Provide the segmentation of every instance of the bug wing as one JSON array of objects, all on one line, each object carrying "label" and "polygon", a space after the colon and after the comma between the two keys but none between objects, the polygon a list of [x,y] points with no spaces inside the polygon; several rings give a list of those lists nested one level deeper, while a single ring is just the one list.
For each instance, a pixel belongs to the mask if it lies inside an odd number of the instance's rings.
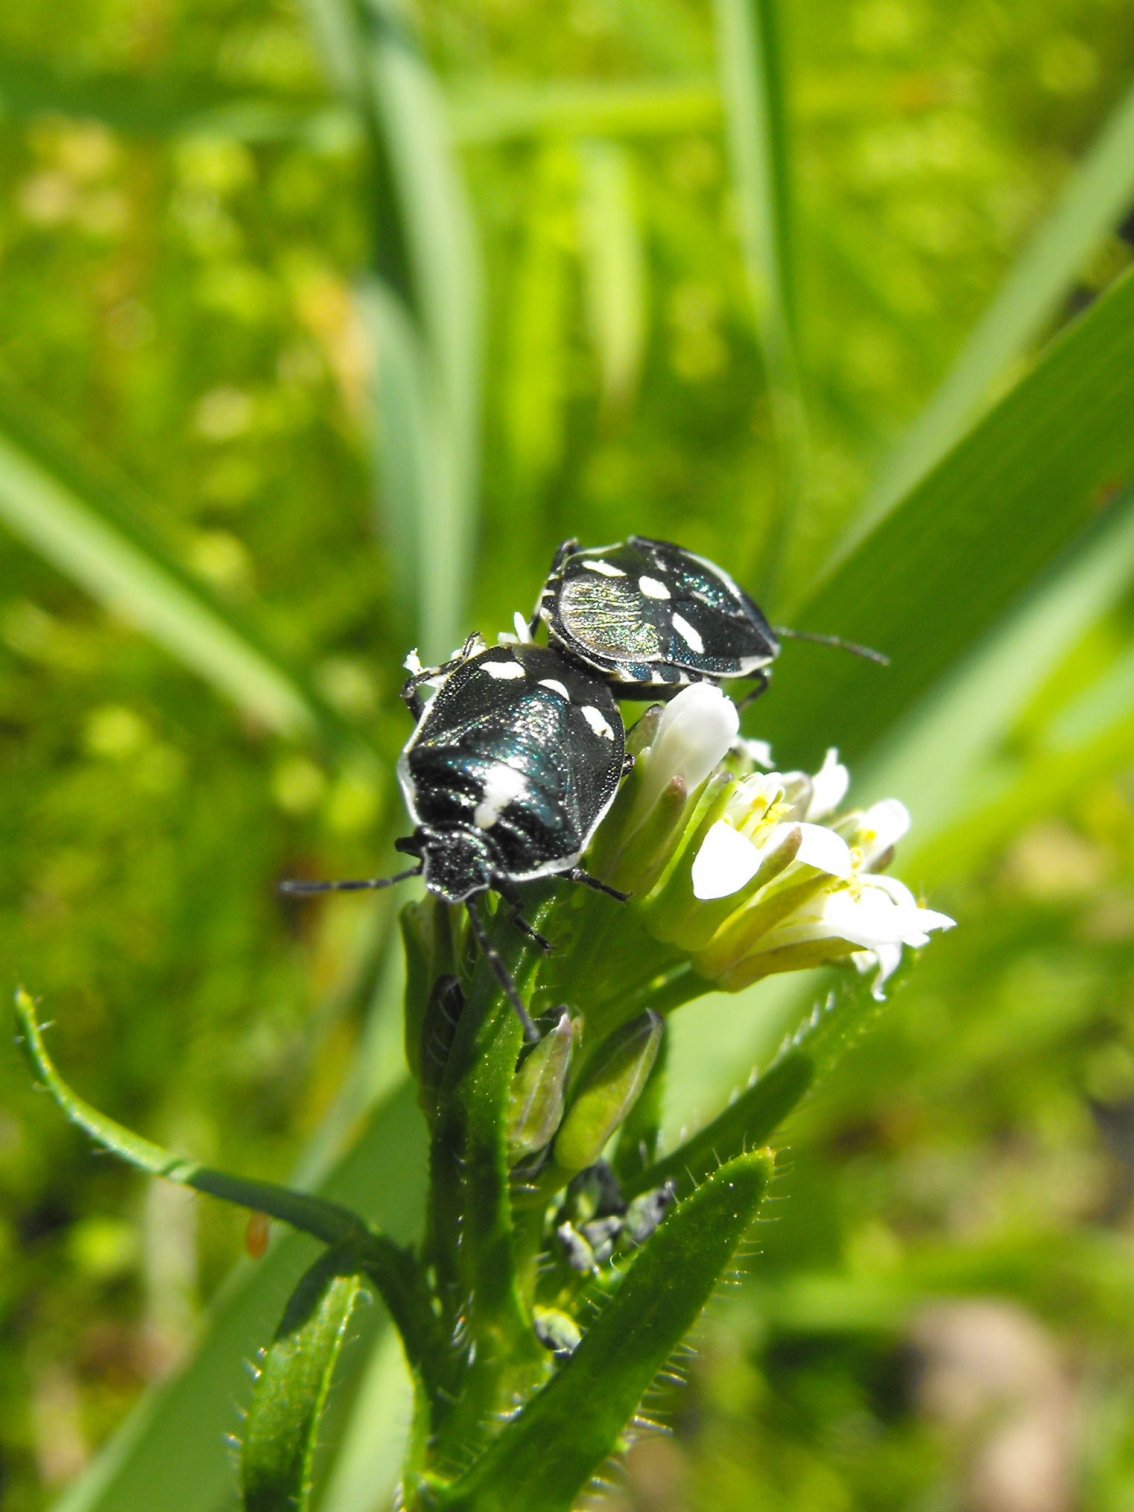
[{"label": "bug wing", "polygon": [[711,678],[744,675],[768,664],[779,652],[778,640],[759,607],[730,576],[714,564],[671,543],[632,536],[630,542],[651,564],[654,578],[665,585],[671,597],[657,605],[664,612],[657,617],[665,660],[672,666],[693,671]]}]

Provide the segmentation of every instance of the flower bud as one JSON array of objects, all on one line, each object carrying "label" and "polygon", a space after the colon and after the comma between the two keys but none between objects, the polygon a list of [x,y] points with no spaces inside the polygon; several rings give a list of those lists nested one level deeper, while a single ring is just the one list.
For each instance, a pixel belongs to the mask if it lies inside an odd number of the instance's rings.
[{"label": "flower bud", "polygon": [[644,1087],[660,1047],[663,1025],[659,1015],[650,1010],[621,1028],[602,1045],[591,1062],[555,1140],[554,1158],[563,1171],[580,1171],[596,1162],[609,1139],[625,1119]]},{"label": "flower bud", "polygon": [[569,1015],[563,1011],[555,1027],[532,1047],[515,1073],[510,1093],[506,1137],[507,1163],[512,1166],[549,1144],[563,1118],[565,1085],[572,1052],[573,1037]]}]

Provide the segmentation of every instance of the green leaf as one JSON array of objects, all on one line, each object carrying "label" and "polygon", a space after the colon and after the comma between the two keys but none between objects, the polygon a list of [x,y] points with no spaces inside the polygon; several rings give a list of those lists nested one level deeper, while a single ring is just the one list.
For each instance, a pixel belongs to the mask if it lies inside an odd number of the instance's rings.
[{"label": "green leaf", "polygon": [[[799,1103],[814,1083],[834,1065],[845,1049],[865,1031],[885,1005],[871,995],[871,978],[845,971],[834,990],[789,1039],[766,1070],[716,1118],[660,1160],[628,1179],[623,1190],[628,1198],[674,1179],[680,1192],[690,1190],[728,1160],[767,1141]],[[889,985],[891,995],[895,987],[893,979]]]},{"label": "green leaf", "polygon": [[949,373],[878,480],[855,523],[854,541],[861,538],[942,456],[987,398],[991,386],[1033,341],[1073,287],[1093,249],[1118,225],[1134,198],[1134,90],[1128,90],[1065,187],[1051,214],[1029,241]]},{"label": "green leaf", "polygon": [[622,1436],[647,1389],[697,1319],[719,1283],[757,1211],[774,1166],[768,1151],[743,1155],[720,1168],[675,1209],[638,1254],[614,1296],[587,1330],[571,1358],[503,1429],[487,1451],[454,1486],[434,1488],[436,1507],[474,1512],[569,1512],[597,1467],[621,1446]]},{"label": "green leaf", "polygon": [[[146,1397],[76,1485],[59,1501],[56,1512],[121,1512],[121,1508],[176,1507],[178,1512],[216,1512],[235,1504],[237,1470],[227,1439],[237,1431],[246,1362],[255,1355],[278,1321],[281,1298],[288,1295],[313,1258],[311,1240],[286,1234],[261,1262],[238,1271],[211,1310],[208,1329],[196,1353],[183,1370]],[[421,1213],[420,1171],[424,1161],[423,1125],[410,1087],[404,1083],[390,1099],[377,1107],[356,1145],[321,1182],[328,1197],[364,1211],[404,1242],[418,1232]],[[371,1486],[393,1488],[398,1464],[370,1461]]]},{"label": "green leaf", "polygon": [[614,145],[588,141],[579,149],[582,174],[580,199],[581,255],[590,339],[598,358],[604,406],[617,410],[633,396],[644,358],[647,329],[645,298],[646,261],[638,219],[632,159],[626,151]]},{"label": "green leaf", "polygon": [[803,491],[805,437],[798,354],[798,323],[790,137],[778,0],[716,0],[718,53],[726,127],[736,191],[742,246],[758,314],[758,328],[766,359],[780,454],[781,484],[776,518],[761,557],[761,576],[765,593],[774,586]]},{"label": "green leaf", "polygon": [[480,262],[471,216],[453,151],[445,106],[409,17],[394,0],[308,0],[308,9],[335,79],[362,121],[375,179],[369,189],[376,219],[372,272],[384,287],[380,298],[367,293],[379,375],[376,391],[384,504],[397,537],[412,547],[403,564],[426,661],[441,660],[463,637],[465,599],[473,549],[479,477],[481,350]]},{"label": "green leaf", "polygon": [[421,1322],[417,1307],[414,1264],[408,1252],[371,1228],[353,1211],[326,1199],[271,1183],[250,1180],[179,1157],[110,1119],[75,1094],[62,1079],[47,1053],[33,1000],[22,989],[16,992],[15,1005],[21,1044],[33,1070],[65,1116],[101,1146],[144,1173],[161,1178],[279,1220],[326,1243],[350,1250],[373,1280],[401,1330],[411,1357],[421,1353]]},{"label": "green leaf", "polygon": [[[1100,781],[1127,770],[1134,759],[1134,651],[1130,651],[1043,728],[1040,738],[1030,744],[1017,762],[999,764],[974,782],[949,787],[950,804],[932,809],[927,826],[917,825],[910,839],[909,864],[914,874],[931,885],[972,874],[987,858],[1000,852],[1025,826],[1043,816],[1069,811]],[[894,752],[891,760],[914,772],[924,763],[929,737],[950,715],[970,719],[993,674],[1008,712],[1018,711],[1017,685],[1026,697],[1044,668],[1037,665],[1028,630],[1046,632],[1048,615],[1066,624],[1076,596],[1091,619],[1107,609],[1117,581],[1129,581],[1134,559],[1134,509],[1126,507],[1125,532],[1109,531],[1091,543],[1097,560],[1075,560],[1073,581],[1029,604],[964,678],[919,724],[916,738]],[[875,788],[896,770],[892,763],[871,775]],[[1101,552],[1110,552],[1109,564],[1100,559]],[[1098,594],[1089,604],[1086,595]]]},{"label": "green leaf", "polygon": [[226,696],[282,734],[316,734],[368,761],[362,737],[342,720],[245,619],[216,598],[176,560],[175,555],[129,503],[120,484],[102,473],[96,461],[81,456],[78,440],[54,434],[42,417],[32,418],[5,385],[0,385],[0,518],[29,545],[114,610],[127,613],[134,622]]},{"label": "green leaf", "polygon": [[[1114,607],[1134,579],[1134,499],[1129,494],[1114,503],[1110,510],[996,628],[958,670],[926,699],[894,737],[873,752],[868,765],[856,775],[855,800],[867,802],[898,791],[916,795],[912,841],[919,849],[940,832],[971,828],[966,812],[974,800],[988,796],[988,781],[982,779],[982,766],[1041,686],[1088,627]],[[941,751],[949,751],[947,767],[942,770]]]},{"label": "green leaf", "polygon": [[809,763],[832,741],[850,761],[892,731],[901,717],[990,630],[1007,608],[1083,530],[1134,466],[1134,273],[1128,273],[1044,351],[1032,370],[826,580],[796,617],[800,627],[833,632],[891,653],[894,664],[884,670],[820,648],[793,648],[796,656],[824,656],[822,677],[780,675],[761,707],[762,733],[781,745],[779,759]]},{"label": "green leaf", "polygon": [[245,1425],[241,1463],[243,1499],[247,1512],[276,1512],[285,1507],[305,1512],[310,1504],[317,1439],[333,1375],[353,1312],[364,1290],[351,1252],[332,1252],[320,1259],[304,1276],[289,1301],[276,1335],[263,1360]]}]

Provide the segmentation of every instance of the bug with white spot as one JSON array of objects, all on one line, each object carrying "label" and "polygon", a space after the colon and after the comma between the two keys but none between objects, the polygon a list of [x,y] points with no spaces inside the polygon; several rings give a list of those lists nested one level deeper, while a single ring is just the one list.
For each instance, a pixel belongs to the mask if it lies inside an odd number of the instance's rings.
[{"label": "bug with white spot", "polygon": [[791,636],[837,646],[885,663],[880,654],[833,637],[772,628],[757,605],[725,571],[712,562],[670,542],[632,536],[624,543],[584,550],[575,539],[561,544],[528,629],[533,636],[541,621],[547,625],[550,645],[606,680],[621,699],[667,697],[693,682],[720,683],[733,677],[754,680],[756,694],[764,689],[782,637]]},{"label": "bug with white spot", "polygon": [[[394,877],[352,882],[284,883],[288,893],[374,889],[421,874],[428,890],[445,903],[466,905],[475,938],[514,1006],[529,1039],[537,1038],[534,1024],[502,959],[489,941],[479,899],[494,890],[512,905],[515,923],[545,949],[549,946],[524,920],[517,886],[540,878],[562,876],[624,898],[580,869],[579,859],[613,801],[626,765],[624,727],[613,695],[603,683],[553,649],[529,644],[488,646],[474,635],[451,661],[436,669],[416,666],[402,694],[418,723],[398,762],[399,779],[414,831],[396,843],[397,850],[418,858],[419,865]],[[437,687],[428,705],[419,690],[427,682]]]}]

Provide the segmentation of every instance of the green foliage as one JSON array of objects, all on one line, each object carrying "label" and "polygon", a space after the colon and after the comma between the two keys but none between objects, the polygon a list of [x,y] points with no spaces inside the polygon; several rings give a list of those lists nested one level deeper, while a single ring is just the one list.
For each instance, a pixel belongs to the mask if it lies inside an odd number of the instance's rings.
[{"label": "green foliage", "polygon": [[362,1292],[362,1282],[351,1257],[331,1251],[310,1270],[292,1295],[271,1347],[266,1352],[245,1426],[241,1459],[242,1496],[249,1512],[276,1512],[282,1505],[303,1512],[311,1504],[315,1451],[332,1379],[352,1315]]},{"label": "green foliage", "polygon": [[[922,963],[881,1024],[815,1085],[824,1029],[874,1015],[863,991],[805,1027],[827,985],[752,991],[680,1009],[615,1160],[628,1193],[776,1139],[792,1147],[743,1288],[707,1321],[689,1391],[667,1398],[677,1437],[630,1455],[628,1500],[655,1454],[683,1507],[903,1507],[964,1501],[998,1416],[1033,1404],[991,1402],[978,1430],[934,1406],[932,1305],[988,1299],[1034,1328],[1076,1431],[1074,1496],[1108,1512],[1132,1501],[1129,1154],[1132,869],[1131,444],[1131,47],[1125,7],[1099,0],[1027,8],[666,3],[635,8],[430,10],[421,40],[393,6],[313,1],[306,14],[235,1],[136,15],[116,0],[12,1],[0,22],[0,510],[5,526],[0,614],[0,960],[51,1006],[60,1054],[93,1103],[199,1159],[140,1163],[301,1215],[294,1193],[268,1183],[224,1189],[229,1169],[280,1175],[363,1219],[399,1253],[458,1224],[474,1189],[488,1247],[469,1259],[507,1321],[517,1280],[489,1264],[512,1227],[499,1113],[512,1088],[515,1026],[506,1011],[450,1045],[447,1006],[421,980],[469,966],[430,925],[410,964],[408,1040],[421,1098],[401,1083],[400,971],[390,899],[287,911],[273,897],[280,876],[381,874],[403,819],[391,775],[406,723],[394,696],[408,646],[443,654],[473,624],[492,634],[528,605],[558,539],[669,535],[726,564],[780,621],[869,641],[892,653],[890,672],[791,644],[744,728],[794,765],[835,744],[854,761],[855,793],[900,795],[915,815],[899,870],[962,922]],[[163,1202],[68,1134],[13,1053],[0,1059],[0,1476],[11,1507],[232,1509],[237,1486],[228,1449],[252,1390],[243,1375],[313,1258],[310,1239],[287,1239],[223,1286],[241,1238],[219,1203]],[[355,1311],[326,1405],[316,1508],[370,1512],[396,1481],[411,1409],[384,1308]],[[618,1350],[626,1288],[607,1300],[571,1361],[534,1398],[556,1421],[595,1397],[585,1349],[635,1398],[654,1358]],[[674,975],[604,1012],[669,1011],[690,985]],[[627,1269],[631,1282],[681,1239],[680,1206]],[[608,920],[583,909],[579,932],[597,922],[588,981],[602,983]],[[540,1468],[527,1415],[509,1428],[526,1475]],[[532,1011],[561,1003],[552,957]],[[454,1459],[478,1448],[481,1422],[454,1430]],[[645,937],[630,930],[610,970],[628,970]],[[756,1063],[762,1073],[714,1123],[726,1095]],[[423,1215],[426,1165],[443,1179]],[[592,1283],[555,1276],[573,1302]]]}]

